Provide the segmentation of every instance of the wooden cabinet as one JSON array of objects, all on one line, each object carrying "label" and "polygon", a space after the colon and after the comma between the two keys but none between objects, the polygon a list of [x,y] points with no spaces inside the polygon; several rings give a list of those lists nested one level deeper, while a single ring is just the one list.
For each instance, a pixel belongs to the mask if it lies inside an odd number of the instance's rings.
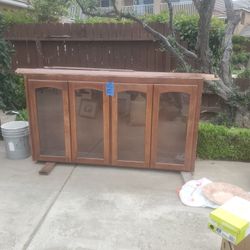
[{"label": "wooden cabinet", "polygon": [[[192,171],[194,167],[202,85],[202,76],[195,74],[152,73],[146,72],[91,71],[48,69],[20,69],[16,72],[24,74],[26,81],[26,90],[29,110],[33,155],[34,160],[78,163],[161,169],[167,169],[181,171]],[[107,81],[112,87],[111,94],[107,89]]]}]

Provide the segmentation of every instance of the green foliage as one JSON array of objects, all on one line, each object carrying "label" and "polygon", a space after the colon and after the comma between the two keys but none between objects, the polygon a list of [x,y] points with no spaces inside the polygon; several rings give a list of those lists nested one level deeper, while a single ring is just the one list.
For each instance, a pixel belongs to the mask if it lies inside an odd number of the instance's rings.
[{"label": "green foliage", "polygon": [[234,122],[235,111],[234,113],[231,109],[231,112],[223,113],[218,113],[214,118],[210,120],[211,123],[215,125],[222,125],[227,127],[231,127],[235,125]]},{"label": "green foliage", "polygon": [[238,128],[228,128],[223,126],[215,125],[208,123],[201,123],[199,127],[199,132],[197,153],[200,158],[204,159],[225,160],[246,161],[250,161],[250,129]]},{"label": "green foliage", "polygon": [[29,117],[28,119],[28,113],[26,109],[21,109],[23,110],[20,110],[16,117],[16,121],[28,121]]},{"label": "green foliage", "polygon": [[105,23],[103,24],[116,23],[122,23],[120,24],[132,23],[132,21],[127,19],[121,18],[122,19],[114,18],[98,17],[90,17],[86,19],[79,19],[75,20],[76,23],[91,24],[100,24]]},{"label": "green foliage", "polygon": [[225,22],[220,19],[216,17],[212,17],[210,30],[209,37],[209,43],[210,49],[212,53],[212,58],[214,67],[218,67],[222,53],[221,46],[221,44],[223,40],[225,32]]},{"label": "green foliage", "polygon": [[0,38],[0,73],[3,74],[8,71],[9,71],[11,63],[10,55],[12,51],[10,45],[4,40]]},{"label": "green foliage", "polygon": [[[195,47],[197,39],[198,31],[199,16],[198,15],[194,15],[180,14],[182,15],[177,15],[174,20],[175,29],[179,32],[180,36],[180,39],[186,42],[187,42],[188,48],[189,49],[193,51],[195,51]],[[212,58],[214,67],[217,67],[221,56],[221,42],[223,39],[225,29],[225,25],[223,21],[215,17],[213,17],[211,21],[210,34],[209,32],[210,37],[209,42],[210,49],[212,53]]]},{"label": "green foliage", "polygon": [[180,36],[180,39],[186,42],[187,42],[188,48],[194,51],[195,51],[195,47],[198,33],[198,28],[199,16],[197,15],[192,15],[180,14],[182,15],[177,15],[174,20],[175,29],[179,32]]},{"label": "green foliage", "polygon": [[33,9],[25,10],[7,10],[2,12],[2,14],[6,24],[20,24],[35,23],[54,22],[58,21],[60,17],[67,15],[71,0],[52,0],[54,1],[46,0],[33,0],[29,1],[31,2]]},{"label": "green foliage", "polygon": [[233,44],[240,44],[244,46],[247,46],[247,43],[248,45],[250,41],[249,38],[242,36],[238,35],[234,35],[232,39]]},{"label": "green foliage", "polygon": [[21,24],[36,23],[37,21],[37,20],[30,10],[14,10],[16,11],[10,10],[5,10],[7,11],[3,11],[2,14],[6,24],[10,25],[13,24]]},{"label": "green foliage", "polygon": [[95,12],[97,10],[97,6],[100,6],[100,0],[80,0],[81,6],[85,7],[83,8],[90,12]]},{"label": "green foliage", "polygon": [[246,38],[247,37],[238,36],[234,35],[232,40],[233,44],[232,64],[232,67],[234,71],[237,70],[245,69],[249,60],[250,60],[250,54],[248,51],[248,46],[250,46],[250,39]]},{"label": "green foliage", "polygon": [[158,14],[149,14],[142,17],[142,19],[148,23],[167,23],[169,18],[168,12],[166,11],[164,11]]},{"label": "green foliage", "polygon": [[250,69],[247,69],[245,70],[237,76],[239,77],[237,78],[250,79]]},{"label": "green foliage", "polygon": [[239,53],[234,53],[232,57],[232,64],[233,64],[235,68],[240,68],[237,66],[241,65],[245,66],[245,64],[246,66],[250,58],[250,53],[246,52],[237,52]]},{"label": "green foliage", "polygon": [[11,53],[13,52],[11,46],[4,40],[3,36],[4,28],[7,25],[0,13],[0,109],[8,110],[10,109],[17,110],[25,108],[25,101],[24,88],[23,79],[16,75],[11,71]]},{"label": "green foliage", "polygon": [[11,48],[9,44],[3,39],[3,34],[5,26],[6,25],[4,20],[1,14],[0,15],[0,108],[4,106],[4,101],[3,99],[4,95],[3,90],[3,86],[7,84],[8,82],[8,77],[11,65],[11,58],[10,56],[11,52]]},{"label": "green foliage", "polygon": [[0,109],[7,110],[20,110],[26,107],[25,99],[25,95],[23,78],[12,73],[11,73],[4,75],[3,80],[0,85]]},{"label": "green foliage", "polygon": [[11,46],[4,40],[3,35],[5,29],[6,23],[1,14],[0,15],[0,75],[0,80],[3,76],[3,75],[8,73],[11,67],[11,57],[10,55],[12,51]]},{"label": "green foliage", "polygon": [[4,83],[0,85],[0,99],[1,99],[3,103],[0,107],[1,109],[6,110],[20,110],[24,108],[25,108],[26,104],[25,98],[24,83],[23,78],[13,73],[9,73],[11,74],[6,75]]},{"label": "green foliage", "polygon": [[235,106],[239,105],[243,108],[244,108],[249,111],[250,109],[250,91],[246,91],[243,93],[239,92],[237,88],[236,88],[234,92],[230,97],[228,101],[229,105],[232,107],[237,107]]},{"label": "green foliage", "polygon": [[33,10],[33,14],[37,20],[37,21],[42,23],[45,22],[54,22],[58,21],[60,17],[67,15],[70,3],[70,1],[66,0],[52,0],[54,1],[48,0],[31,0],[31,3],[34,9]]},{"label": "green foliage", "polygon": [[[133,23],[133,21],[125,18],[116,18],[98,17],[90,17],[86,19],[78,19],[75,21],[76,23],[91,24],[112,23],[116,23],[120,24]],[[159,14],[151,14],[140,17],[146,22],[149,23],[167,23],[168,21],[168,12],[162,12]]]}]

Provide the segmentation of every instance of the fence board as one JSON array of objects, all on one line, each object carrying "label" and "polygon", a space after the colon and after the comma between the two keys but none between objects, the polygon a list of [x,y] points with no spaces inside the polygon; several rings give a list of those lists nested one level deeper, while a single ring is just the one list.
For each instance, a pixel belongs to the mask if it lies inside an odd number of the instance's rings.
[{"label": "fence board", "polygon": [[[140,25],[136,24],[66,24],[29,24],[15,25],[11,26],[5,34],[5,38],[12,43],[16,51],[13,57],[13,69],[20,67],[26,67],[33,68],[46,66],[87,67],[115,68],[151,71],[170,71],[172,62],[169,53],[158,51],[158,44],[153,41],[151,35],[146,32]],[[164,33],[168,33],[168,27],[164,24],[153,24],[155,29]]]},{"label": "fence board", "polygon": [[[152,36],[145,32],[143,28],[138,24],[71,24],[52,23],[48,24],[19,24],[13,25],[5,32],[5,36],[7,40],[50,40],[54,39],[59,40],[77,40],[81,41],[86,40],[86,41],[115,40],[115,41],[122,40],[152,40]],[[164,33],[165,35],[168,31],[166,24],[157,23],[157,24],[152,25],[155,29]]]}]

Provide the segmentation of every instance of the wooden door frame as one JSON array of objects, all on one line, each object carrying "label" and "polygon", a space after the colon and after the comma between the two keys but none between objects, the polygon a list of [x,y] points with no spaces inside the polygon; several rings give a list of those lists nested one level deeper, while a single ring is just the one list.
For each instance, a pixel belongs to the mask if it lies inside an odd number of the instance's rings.
[{"label": "wooden door frame", "polygon": [[[71,147],[70,130],[69,109],[68,86],[67,81],[47,80],[28,79],[26,85],[27,83],[27,93],[29,97],[29,103],[28,101],[29,108],[30,122],[30,126],[32,137],[32,146],[33,160],[38,161],[42,161],[65,162],[71,162]],[[64,134],[65,152],[65,156],[60,156],[42,155],[40,152],[40,138],[38,121],[37,110],[36,93],[36,89],[47,88],[57,89],[62,91],[63,114],[64,124]]]},{"label": "wooden door frame", "polygon": [[[195,149],[197,129],[196,123],[198,122],[199,117],[197,114],[197,107],[199,95],[200,88],[196,85],[192,85],[172,84],[165,85],[156,84],[154,87],[154,93],[153,112],[152,133],[151,156],[151,167],[157,169],[165,169],[181,171],[192,171],[194,164],[195,157],[193,157]],[[158,135],[159,113],[159,109],[160,95],[163,93],[184,93],[189,94],[189,108],[188,112],[186,136],[185,145],[185,155],[184,164],[168,163],[157,162],[157,155]]]},{"label": "wooden door frame", "polygon": [[[151,124],[152,108],[153,86],[152,84],[120,83],[114,84],[115,88],[114,95],[111,102],[112,115],[111,120],[112,118],[112,129],[111,127],[112,133],[112,165],[116,166],[135,167],[144,168],[148,168],[150,163],[150,155],[151,133]],[[145,143],[144,149],[145,153],[144,157],[144,161],[135,161],[119,160],[118,157],[118,93],[124,92],[127,91],[135,91],[145,93],[147,98],[146,111],[145,134],[144,138],[145,138],[144,145]]]},{"label": "wooden door frame", "polygon": [[[93,164],[102,165],[106,165],[110,164],[110,130],[109,126],[110,122],[110,117],[109,98],[106,94],[105,89],[106,84],[104,82],[84,81],[69,81],[69,93],[70,107],[71,129],[71,134],[72,156],[72,161],[78,163]],[[82,89],[89,89],[102,91],[103,95],[103,124],[104,152],[104,159],[78,157],[77,154],[78,150],[77,141],[77,129],[76,112],[75,91]]]}]

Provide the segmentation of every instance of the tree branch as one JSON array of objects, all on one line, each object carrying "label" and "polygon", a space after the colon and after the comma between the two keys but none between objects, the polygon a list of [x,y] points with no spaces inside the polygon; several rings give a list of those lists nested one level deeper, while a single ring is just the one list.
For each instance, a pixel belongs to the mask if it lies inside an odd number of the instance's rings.
[{"label": "tree branch", "polygon": [[[183,46],[177,41],[175,32],[173,24],[173,8],[172,4],[170,0],[166,0],[168,6],[169,14],[169,21],[168,19],[169,28],[171,35],[169,40],[171,41],[172,46],[176,48],[184,57],[189,58],[196,60],[198,58],[196,54],[190,51]],[[115,0],[111,0],[113,1]]]},{"label": "tree branch", "polygon": [[214,93],[220,96],[224,101],[228,102],[230,97],[231,96],[232,96],[234,92],[233,93],[232,89],[225,85],[222,80],[218,79],[220,80],[213,81],[215,80],[210,81],[212,80],[205,81],[205,82],[210,90]]},{"label": "tree branch", "polygon": [[[76,0],[82,11],[85,15],[91,16],[95,16],[113,18],[123,18],[132,20],[139,24],[149,33],[153,36],[155,40],[159,42],[162,48],[171,52],[177,59],[181,64],[187,73],[190,69],[189,65],[185,60],[181,52],[180,54],[176,49],[171,43],[169,39],[154,29],[141,19],[130,13],[124,13],[118,10],[115,0],[112,0],[112,2],[113,10],[109,11],[105,13],[101,13],[96,11],[92,12],[85,8],[85,7],[81,2],[81,0]],[[190,53],[191,54],[193,52],[188,52],[185,48],[180,45],[177,45],[181,50],[186,52],[186,54]]]},{"label": "tree branch", "polygon": [[169,23],[168,21],[170,31],[173,36],[174,36],[174,32],[175,34],[173,27],[173,8],[172,4],[170,0],[166,0],[168,6],[169,14]]},{"label": "tree branch", "polygon": [[116,5],[116,0],[112,0],[112,3],[114,10],[117,15],[119,15],[119,11]]},{"label": "tree branch", "polygon": [[174,39],[174,43],[177,49],[187,58],[193,59],[196,60],[198,59],[198,56],[194,53],[191,51],[187,49],[179,43],[177,41],[176,36]]}]

